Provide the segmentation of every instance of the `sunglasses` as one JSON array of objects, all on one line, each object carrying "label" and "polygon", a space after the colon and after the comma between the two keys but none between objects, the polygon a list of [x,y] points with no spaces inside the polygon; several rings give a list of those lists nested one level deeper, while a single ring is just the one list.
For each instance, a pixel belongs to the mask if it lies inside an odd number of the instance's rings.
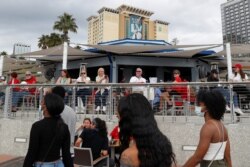
[{"label": "sunglasses", "polygon": [[143,72],[141,71],[135,71],[138,72]]}]

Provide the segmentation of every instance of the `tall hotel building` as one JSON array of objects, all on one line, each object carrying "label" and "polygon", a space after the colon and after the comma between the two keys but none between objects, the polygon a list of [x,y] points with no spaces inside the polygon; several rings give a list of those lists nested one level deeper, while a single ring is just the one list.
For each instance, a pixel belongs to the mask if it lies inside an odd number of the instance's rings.
[{"label": "tall hotel building", "polygon": [[127,38],[133,39],[154,40],[163,40],[168,41],[168,27],[169,23],[165,21],[157,20],[150,20],[150,18],[154,13],[150,11],[126,5],[122,5],[116,9],[113,9],[105,7],[101,8],[98,12],[98,16],[91,16],[87,18],[88,24],[88,44],[96,44],[102,42]]},{"label": "tall hotel building", "polygon": [[225,43],[229,42],[233,44],[235,44],[250,43],[250,0],[228,0],[227,2],[221,5],[222,24],[223,38],[223,42]]}]

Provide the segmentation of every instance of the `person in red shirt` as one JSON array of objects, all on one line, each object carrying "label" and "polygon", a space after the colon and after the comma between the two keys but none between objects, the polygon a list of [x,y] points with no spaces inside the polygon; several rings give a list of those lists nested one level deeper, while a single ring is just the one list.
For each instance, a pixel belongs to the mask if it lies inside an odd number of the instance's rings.
[{"label": "person in red shirt", "polygon": [[[17,111],[17,107],[16,109],[19,100],[18,96],[19,96],[20,87],[13,87],[12,90],[12,112],[16,112]],[[20,84],[20,80],[17,78],[18,76],[16,72],[12,72],[10,76],[11,77],[9,82],[7,83],[10,85],[16,84]]]},{"label": "person in red shirt", "polygon": [[[30,71],[26,71],[25,80],[25,81],[28,85],[32,84],[36,84],[37,80],[36,82],[36,77],[32,75]],[[36,88],[29,87],[28,90],[29,93],[35,95],[36,91]]]},{"label": "person in red shirt", "polygon": [[[187,86],[185,85],[180,85],[176,86],[173,86],[173,90],[176,91],[180,96],[181,94],[182,99],[187,100]],[[174,70],[173,72],[174,80],[173,82],[175,83],[186,82],[182,80],[180,76],[181,74],[179,70]]]},{"label": "person in red shirt", "polygon": [[110,134],[111,138],[114,140],[118,141],[119,139],[119,126],[118,125],[116,126],[115,127]]}]

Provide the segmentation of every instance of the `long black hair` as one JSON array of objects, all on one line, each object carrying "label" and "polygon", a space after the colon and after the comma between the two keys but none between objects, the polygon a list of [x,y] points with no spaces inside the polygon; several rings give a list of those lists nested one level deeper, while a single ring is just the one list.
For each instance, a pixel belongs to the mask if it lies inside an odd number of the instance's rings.
[{"label": "long black hair", "polygon": [[100,135],[100,136],[105,137],[107,137],[107,129],[105,121],[104,121],[99,118],[94,118],[92,122],[92,125],[95,125],[97,130],[98,130],[98,131]]},{"label": "long black hair", "polygon": [[135,140],[138,151],[138,156],[140,163],[140,167],[170,167],[173,162],[175,162],[175,156],[173,152],[171,143],[167,137],[161,133],[154,118],[154,115],[150,104],[146,98],[142,95],[137,93],[133,93],[126,97],[124,97],[119,101],[118,110],[120,117],[119,125],[120,129],[120,133],[121,149],[122,151],[129,147],[130,138],[133,137],[134,141]]},{"label": "long black hair", "polygon": [[63,128],[61,128],[64,122],[60,115],[63,112],[64,108],[64,100],[58,95],[53,93],[49,93],[45,95],[44,100],[45,105],[51,117],[57,121],[56,129],[56,132],[60,132],[55,134],[60,136],[62,129]]}]

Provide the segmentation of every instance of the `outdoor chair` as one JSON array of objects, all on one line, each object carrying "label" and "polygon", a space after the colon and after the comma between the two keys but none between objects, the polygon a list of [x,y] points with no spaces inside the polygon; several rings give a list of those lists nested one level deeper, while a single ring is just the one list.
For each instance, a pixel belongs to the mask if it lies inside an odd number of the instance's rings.
[{"label": "outdoor chair", "polygon": [[95,165],[101,161],[106,159],[107,163],[107,165],[105,166],[109,167],[109,155],[103,156],[98,158],[98,159],[94,160],[93,161],[92,152],[91,148],[86,148],[74,147],[75,155],[74,160],[74,164],[79,166],[80,167],[94,167],[94,165]]}]

